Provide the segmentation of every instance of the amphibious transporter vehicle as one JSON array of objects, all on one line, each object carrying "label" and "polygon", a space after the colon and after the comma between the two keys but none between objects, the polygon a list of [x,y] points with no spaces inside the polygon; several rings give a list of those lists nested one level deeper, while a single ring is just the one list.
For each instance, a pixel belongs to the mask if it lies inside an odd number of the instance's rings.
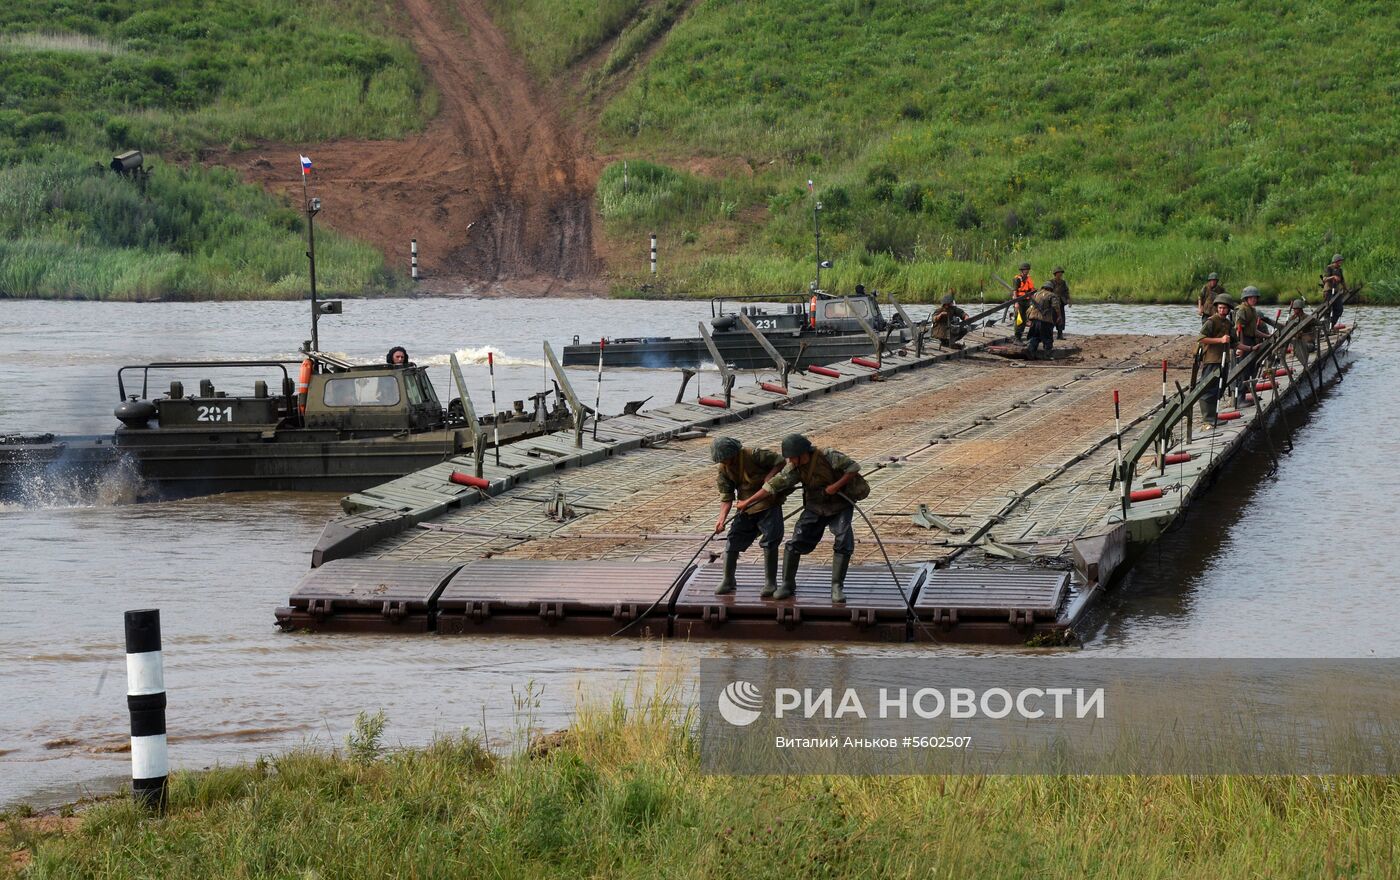
[{"label": "amphibious transporter vehicle", "polygon": [[[757,306],[739,306],[737,311],[726,311],[724,299],[711,300],[713,342],[730,367],[741,369],[762,369],[774,364],[758,337],[762,336],[781,356],[797,366],[824,365],[874,353],[878,345],[895,348],[911,340],[913,329],[899,312],[886,321],[872,295],[834,296],[820,292],[803,301],[786,305],[782,311],[770,311]],[[689,337],[639,337],[606,339],[582,344],[577,337],[562,350],[564,366],[597,365],[600,347],[605,367],[696,368],[712,360],[702,336]],[[749,299],[780,300],[784,297],[762,296]]]},{"label": "amphibious transporter vehicle", "polygon": [[[80,436],[44,434],[0,434],[0,500],[27,500],[38,493],[78,493],[113,476],[134,478],[138,498],[170,498],[244,490],[357,491],[434,464],[468,450],[559,430],[570,422],[572,415],[558,392],[550,409],[546,392],[534,396],[532,413],[518,400],[513,411],[476,419],[454,358],[453,373],[461,394],[444,409],[423,366],[355,365],[324,353],[308,350],[295,385],[287,368],[296,361],[208,361],[164,362],[122,367],[118,372],[119,403],[114,413],[122,424],[113,434]],[[271,394],[266,379],[255,380],[252,396],[233,396],[215,389],[213,377],[200,379],[197,393],[187,395],[181,381],[172,381],[165,395],[152,399],[148,393],[151,372],[193,369],[221,379],[256,369],[278,382]],[[140,393],[127,394],[128,373],[140,373]]]}]

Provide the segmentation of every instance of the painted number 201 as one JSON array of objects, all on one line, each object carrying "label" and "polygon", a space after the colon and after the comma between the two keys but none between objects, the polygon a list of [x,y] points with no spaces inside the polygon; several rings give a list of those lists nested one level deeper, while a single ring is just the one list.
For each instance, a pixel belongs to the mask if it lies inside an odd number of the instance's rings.
[{"label": "painted number 201", "polygon": [[196,420],[202,422],[231,422],[233,419],[233,408],[230,406],[223,407],[211,406],[198,406],[197,411]]}]

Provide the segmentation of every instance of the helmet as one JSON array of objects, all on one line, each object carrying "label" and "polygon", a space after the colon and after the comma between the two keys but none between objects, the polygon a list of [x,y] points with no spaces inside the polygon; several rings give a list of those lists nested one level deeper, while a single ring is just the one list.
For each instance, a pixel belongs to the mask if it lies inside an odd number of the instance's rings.
[{"label": "helmet", "polygon": [[1208,275],[1207,280],[1210,281],[1218,281],[1219,279],[1218,273],[1213,272]]},{"label": "helmet", "polygon": [[813,446],[808,438],[800,434],[790,434],[783,438],[781,446],[782,455],[786,458],[795,458],[813,451]]},{"label": "helmet", "polygon": [[742,444],[738,439],[726,436],[714,438],[711,448],[711,457],[713,462],[720,463],[726,461],[741,452]]},{"label": "helmet", "polygon": [[1220,304],[1224,304],[1228,306],[1233,306],[1234,304],[1232,297],[1227,293],[1222,292],[1213,298],[1212,303],[1216,305]]},{"label": "helmet", "polygon": [[1307,305],[1306,301],[1300,298],[1292,301],[1291,308],[1301,310],[1306,309]]},{"label": "helmet", "polygon": [[1062,266],[1057,266],[1052,270],[1052,274],[1063,274],[1065,271]]},{"label": "helmet", "polygon": [[858,296],[863,296],[867,293],[863,284],[859,283],[855,285],[855,294]]},{"label": "helmet", "polygon": [[1252,297],[1256,298],[1260,296],[1260,292],[1256,286],[1246,286],[1242,291],[1241,295],[1242,299],[1248,299]]},{"label": "helmet", "polygon": [[1024,262],[1019,266],[1020,270],[1025,271],[1031,269],[1031,264],[1028,262]]},{"label": "helmet", "polygon": [[943,295],[941,302],[945,305],[953,304],[955,300],[955,296],[951,293]]},{"label": "helmet", "polygon": [[1339,253],[1333,255],[1331,262],[1335,263],[1343,261],[1343,255]]}]

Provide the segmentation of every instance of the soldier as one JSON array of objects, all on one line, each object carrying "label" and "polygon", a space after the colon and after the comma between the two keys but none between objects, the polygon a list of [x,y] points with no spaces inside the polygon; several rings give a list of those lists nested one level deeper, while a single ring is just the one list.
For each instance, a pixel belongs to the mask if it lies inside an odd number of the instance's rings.
[{"label": "soldier", "polygon": [[1060,320],[1061,310],[1057,295],[1048,285],[1035,293],[1031,300],[1027,314],[1030,324],[1030,335],[1027,351],[1028,359],[1036,359],[1038,355],[1037,348],[1043,344],[1045,349],[1044,359],[1050,359],[1053,348],[1055,327]]},{"label": "soldier", "polygon": [[801,556],[811,552],[816,546],[825,530],[830,529],[834,543],[831,582],[831,599],[833,603],[844,603],[844,580],[854,548],[852,529],[853,504],[869,495],[869,486],[859,473],[859,465],[843,453],[833,449],[816,450],[809,439],[799,434],[790,434],[782,440],[782,454],[787,463],[783,471],[766,482],[761,490],[749,499],[753,503],[771,495],[781,495],[792,490],[799,482],[803,487],[803,510],[786,545],[782,583],[772,598],[781,600],[793,596],[796,588],[796,575]]},{"label": "soldier", "polygon": [[1315,319],[1307,313],[1307,302],[1300,298],[1292,301],[1289,323],[1302,323],[1304,327],[1297,332],[1292,341],[1292,350],[1304,369],[1308,368],[1310,360],[1318,345],[1317,325]]},{"label": "soldier", "polygon": [[413,366],[409,359],[405,348],[401,346],[394,346],[386,355],[386,364],[395,367],[406,367]]},{"label": "soldier", "polygon": [[[1247,285],[1242,292],[1243,304],[1234,312],[1233,323],[1240,355],[1244,355],[1253,350],[1270,334],[1263,326],[1263,321],[1257,309],[1260,293],[1257,287]],[[1246,393],[1253,388],[1254,370],[1249,375],[1241,377],[1237,385],[1237,398],[1242,402],[1247,403]]]},{"label": "soldier", "polygon": [[958,340],[968,332],[967,321],[969,317],[965,311],[956,305],[954,296],[951,292],[943,296],[940,307],[935,311],[930,320],[932,337],[944,346],[958,348],[962,347]]},{"label": "soldier", "polygon": [[1056,266],[1053,271],[1053,279],[1041,288],[1049,290],[1055,294],[1059,302],[1058,318],[1055,324],[1055,329],[1059,340],[1064,340],[1065,310],[1070,303],[1070,293],[1068,285],[1063,278],[1064,270],[1062,266]]},{"label": "soldier", "polygon": [[1220,283],[1218,274],[1213,272],[1208,275],[1207,280],[1198,297],[1197,306],[1198,315],[1203,320],[1212,313],[1214,297],[1222,293],[1227,293]]},{"label": "soldier", "polygon": [[1347,292],[1342,269],[1343,255],[1339,253],[1333,255],[1332,260],[1323,272],[1321,285],[1324,295],[1324,301],[1330,306],[1329,327],[1336,325],[1341,318],[1344,308],[1344,299]]},{"label": "soldier", "polygon": [[1220,293],[1212,301],[1217,312],[1204,321],[1200,333],[1198,350],[1201,360],[1201,368],[1197,382],[1207,384],[1208,389],[1199,400],[1203,419],[1210,426],[1218,426],[1217,412],[1218,400],[1222,390],[1222,370],[1224,358],[1235,338],[1235,330],[1229,316],[1232,300],[1228,294]]},{"label": "soldier", "polygon": [[1013,278],[1013,307],[1016,311],[1015,324],[1015,339],[1021,341],[1026,328],[1026,315],[1031,297],[1036,289],[1034,282],[1030,274],[1031,266],[1030,262],[1023,262],[1020,266],[1020,273]]},{"label": "soldier", "polygon": [[725,555],[723,578],[714,593],[721,596],[736,590],[735,576],[738,558],[758,538],[764,553],[765,584],[761,594],[766,599],[774,594],[777,584],[778,549],[784,534],[783,506],[784,495],[770,495],[760,500],[754,499],[766,483],[779,474],[785,463],[782,457],[768,449],[746,448],[734,437],[718,437],[712,442],[711,458],[717,465],[717,486],[721,501],[721,510],[714,529],[715,533],[723,532],[731,507],[737,506],[739,511],[730,522]]}]

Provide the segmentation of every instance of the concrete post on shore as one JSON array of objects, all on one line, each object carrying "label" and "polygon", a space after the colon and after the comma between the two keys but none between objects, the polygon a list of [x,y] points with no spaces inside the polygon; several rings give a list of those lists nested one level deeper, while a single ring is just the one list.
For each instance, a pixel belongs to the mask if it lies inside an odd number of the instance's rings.
[{"label": "concrete post on shore", "polygon": [[164,810],[169,769],[166,727],[166,696],[164,682],[159,609],[125,611],[125,632],[128,686],[127,697],[131,730],[132,786],[134,799],[144,807]]},{"label": "concrete post on shore", "polygon": [[650,236],[650,273],[654,276],[657,272],[657,235],[653,232]]},{"label": "concrete post on shore", "polygon": [[417,282],[420,278],[418,256],[418,247],[416,238],[411,239],[410,249],[411,253],[411,279]]}]

